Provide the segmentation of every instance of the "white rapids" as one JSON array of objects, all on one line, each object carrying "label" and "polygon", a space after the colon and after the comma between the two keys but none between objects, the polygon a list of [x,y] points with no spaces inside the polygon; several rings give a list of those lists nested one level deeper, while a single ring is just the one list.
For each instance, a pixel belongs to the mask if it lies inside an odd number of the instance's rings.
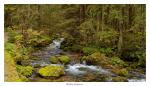
[{"label": "white rapids", "polygon": [[60,38],[59,40],[53,40],[53,41],[49,46],[49,48],[53,48],[58,49],[60,48],[61,44],[64,40],[64,38]]},{"label": "white rapids", "polygon": [[128,79],[129,82],[145,82],[147,80],[145,79]]},{"label": "white rapids", "polygon": [[[90,72],[94,71],[92,72],[98,72],[104,74],[110,74],[110,72],[106,69],[104,69],[100,67],[91,65],[79,64],[76,64],[72,65],[68,65],[66,71],[67,72],[70,74],[74,75],[83,74],[87,73],[87,71],[92,71]],[[79,69],[83,69],[82,68],[86,70],[81,70]]]}]

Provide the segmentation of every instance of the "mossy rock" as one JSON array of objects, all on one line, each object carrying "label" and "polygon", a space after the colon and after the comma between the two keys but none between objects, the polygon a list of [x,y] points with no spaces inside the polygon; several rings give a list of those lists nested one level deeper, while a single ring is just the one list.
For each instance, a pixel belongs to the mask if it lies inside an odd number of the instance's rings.
[{"label": "mossy rock", "polygon": [[42,66],[40,64],[36,64],[35,63],[34,68],[38,68]]},{"label": "mossy rock", "polygon": [[128,81],[126,77],[122,77],[119,76],[112,78],[112,81],[117,82],[127,82]]},{"label": "mossy rock", "polygon": [[124,76],[128,76],[129,74],[127,70],[125,69],[121,69],[119,73],[119,75]]},{"label": "mossy rock", "polygon": [[106,55],[98,52],[97,52],[95,53],[94,53],[88,56],[83,56],[81,59],[81,61],[85,61],[88,63],[86,64],[93,65],[100,65],[104,66],[109,64],[109,60],[108,57],[104,56]]},{"label": "mossy rock", "polygon": [[50,62],[53,64],[57,64],[59,61],[57,57],[56,56],[52,56],[51,58],[50,56]]},{"label": "mossy rock", "polygon": [[57,66],[50,65],[43,67],[39,69],[38,73],[43,77],[58,77],[65,74],[64,67],[60,66]]},{"label": "mossy rock", "polygon": [[31,76],[34,70],[35,69],[31,66],[25,66],[17,65],[17,71],[22,75],[27,77]]},{"label": "mossy rock", "polygon": [[127,69],[124,68],[122,69],[117,68],[119,69],[114,69],[111,71],[120,76],[122,76],[127,77],[129,74]]},{"label": "mossy rock", "polygon": [[70,57],[66,56],[67,55],[63,55],[59,57],[58,57],[61,63],[64,64],[68,64],[70,61],[71,60]]}]

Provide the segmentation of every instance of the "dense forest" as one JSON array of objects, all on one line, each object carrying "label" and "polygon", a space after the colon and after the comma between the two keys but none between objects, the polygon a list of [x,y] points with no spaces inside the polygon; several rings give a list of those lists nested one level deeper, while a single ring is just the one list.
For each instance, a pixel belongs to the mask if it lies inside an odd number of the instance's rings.
[{"label": "dense forest", "polygon": [[11,81],[9,82],[18,81],[26,81],[59,82],[63,82],[67,81],[76,82],[83,81],[88,82],[123,81],[145,81],[146,63],[146,5],[142,4],[115,4],[102,4],[98,5],[86,4],[75,5],[71,4],[53,5],[41,5],[43,4],[35,5],[25,4],[17,5],[4,5],[4,13],[5,21],[4,25],[5,35],[5,81]]}]

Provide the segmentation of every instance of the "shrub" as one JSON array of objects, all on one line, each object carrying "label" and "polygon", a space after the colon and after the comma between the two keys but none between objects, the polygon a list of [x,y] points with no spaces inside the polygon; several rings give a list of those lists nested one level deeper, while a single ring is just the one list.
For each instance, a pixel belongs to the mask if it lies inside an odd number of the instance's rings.
[{"label": "shrub", "polygon": [[17,45],[10,43],[5,43],[5,50],[7,50],[7,52],[11,54],[13,59],[14,59],[15,62],[26,60],[30,57],[28,57],[29,51],[29,50],[23,46],[19,45]]},{"label": "shrub", "polygon": [[15,56],[16,48],[15,50],[16,46],[12,43],[7,43],[9,42],[5,43],[5,50],[10,54],[13,56]]},{"label": "shrub", "polygon": [[22,75],[27,77],[31,76],[34,70],[34,68],[30,66],[23,66],[17,65],[17,71]]},{"label": "shrub", "polygon": [[122,60],[118,57],[112,57],[110,63],[116,66],[119,66],[124,67],[128,65]]},{"label": "shrub", "polygon": [[86,47],[82,48],[83,53],[87,55],[89,55],[96,52],[104,53],[104,54],[108,55],[113,53],[112,48],[104,48],[100,47],[100,48],[97,46],[93,46],[89,47]]},{"label": "shrub", "polygon": [[78,52],[82,51],[82,46],[78,45],[73,45],[70,50],[74,52]]},{"label": "shrub", "polygon": [[16,69],[16,65],[10,53],[8,53],[5,49],[5,55],[4,62],[5,60],[4,64],[5,68],[4,69],[5,73],[4,71],[4,78],[5,76],[4,80],[8,82],[18,82],[22,81],[20,78]]},{"label": "shrub", "polygon": [[90,47],[84,47],[82,50],[84,54],[90,55],[91,54],[98,51],[96,48]]},{"label": "shrub", "polygon": [[8,36],[8,42],[13,43],[16,41],[15,36],[19,35],[18,34],[16,31],[10,30]]},{"label": "shrub", "polygon": [[112,48],[99,48],[99,52],[104,53],[108,55],[113,53]]},{"label": "shrub", "polygon": [[47,65],[49,66],[46,66],[42,68],[39,69],[39,74],[43,77],[58,77],[65,74],[64,69],[63,67],[59,66]]}]

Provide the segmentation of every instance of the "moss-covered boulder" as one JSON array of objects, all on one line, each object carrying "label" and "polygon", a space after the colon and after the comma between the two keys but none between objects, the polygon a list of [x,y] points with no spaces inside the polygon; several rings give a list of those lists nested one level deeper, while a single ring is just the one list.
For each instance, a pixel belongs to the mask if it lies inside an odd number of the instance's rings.
[{"label": "moss-covered boulder", "polygon": [[118,68],[114,69],[111,71],[120,76],[122,76],[127,77],[129,74],[127,69],[123,68],[124,69],[118,69],[120,68],[116,69]]},{"label": "moss-covered boulder", "polygon": [[65,74],[64,67],[60,66],[49,65],[44,67],[43,67],[39,69],[38,73],[43,77],[58,77]]},{"label": "moss-covered boulder", "polygon": [[56,56],[52,56],[51,58],[50,56],[50,62],[53,64],[57,64],[59,61],[57,57]]},{"label": "moss-covered boulder", "polygon": [[88,56],[83,56],[81,59],[81,61],[86,61],[87,64],[92,65],[100,65],[104,66],[109,64],[109,58],[105,56],[106,55],[98,52],[97,52],[95,53],[94,53]]},{"label": "moss-covered boulder", "polygon": [[127,82],[128,81],[126,77],[122,77],[119,76],[112,78],[112,81],[117,82]]},{"label": "moss-covered boulder", "polygon": [[31,76],[34,70],[35,69],[31,66],[25,66],[17,65],[17,71],[22,75],[27,77]]},{"label": "moss-covered boulder", "polygon": [[129,75],[128,70],[124,68],[125,69],[121,69],[119,72],[119,75],[124,76],[128,76]]},{"label": "moss-covered boulder", "polygon": [[67,55],[63,55],[59,57],[58,57],[61,63],[64,64],[68,64],[70,61],[71,60],[70,57],[66,56]]}]

